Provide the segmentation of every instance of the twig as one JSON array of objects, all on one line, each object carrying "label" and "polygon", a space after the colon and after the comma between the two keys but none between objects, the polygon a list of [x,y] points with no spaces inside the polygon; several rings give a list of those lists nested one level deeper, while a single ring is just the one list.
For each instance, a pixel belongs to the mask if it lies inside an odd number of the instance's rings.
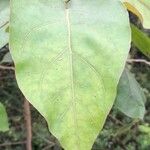
[{"label": "twig", "polygon": [[[36,132],[35,134],[40,138],[44,140],[44,142],[48,143],[50,145],[55,145],[55,143],[44,137],[40,134],[39,134]],[[33,132],[34,132],[34,131],[33,130]]]},{"label": "twig", "polygon": [[1,26],[0,27],[1,28],[2,28],[10,23],[9,22],[8,20],[7,22],[6,22]]},{"label": "twig", "polygon": [[128,59],[127,62],[130,63],[136,62],[139,63],[144,63],[150,66],[150,62],[146,60],[142,59]]},{"label": "twig", "polygon": [[6,66],[0,65],[0,69],[7,70],[13,70],[14,72],[15,68],[11,66]]},{"label": "twig", "polygon": [[31,119],[30,104],[29,103],[25,98],[24,103],[24,114],[26,126],[27,134],[26,146],[26,150],[32,150],[32,130],[31,123]]},{"label": "twig", "polygon": [[8,143],[0,144],[0,147],[4,147],[14,145],[26,144],[26,141],[20,141],[22,142],[18,142]]},{"label": "twig", "polygon": [[119,129],[118,129],[116,133],[111,136],[116,137],[117,137],[121,135],[126,133],[126,132],[130,131],[130,130],[133,126],[139,122],[139,119],[134,119],[131,123],[124,126]]},{"label": "twig", "polygon": [[42,149],[44,150],[48,150],[54,146],[55,144],[51,145],[49,145]]},{"label": "twig", "polygon": [[123,123],[121,121],[114,117],[110,114],[109,113],[109,117],[111,120],[119,125],[123,126]]}]

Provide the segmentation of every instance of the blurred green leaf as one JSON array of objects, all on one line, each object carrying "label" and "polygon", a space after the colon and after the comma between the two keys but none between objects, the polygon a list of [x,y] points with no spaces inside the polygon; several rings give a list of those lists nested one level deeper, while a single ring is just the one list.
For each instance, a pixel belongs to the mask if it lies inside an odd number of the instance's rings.
[{"label": "blurred green leaf", "polygon": [[150,126],[147,124],[143,125],[139,125],[139,127],[138,127],[140,131],[150,135]]},{"label": "blurred green leaf", "polygon": [[0,103],[0,131],[4,131],[3,132],[8,130],[9,129],[8,122],[7,114],[5,109],[3,105]]},{"label": "blurred green leaf", "polygon": [[145,55],[150,58],[150,38],[139,29],[135,26],[136,25],[131,24],[132,34],[132,40],[135,46]]},{"label": "blurred green leaf", "polygon": [[9,6],[9,0],[0,0],[0,49],[7,44],[9,39],[9,35],[7,31],[5,30],[8,28],[9,16],[9,11],[10,13]]},{"label": "blurred green leaf", "polygon": [[144,103],[146,100],[145,96],[140,86],[133,75],[126,69],[125,69],[120,79],[120,81],[118,86],[118,90],[116,99],[115,106],[117,108],[122,112],[128,116],[132,118],[136,118],[143,119],[145,112],[145,107]]},{"label": "blurred green leaf", "polygon": [[0,28],[6,24],[9,20],[9,11],[10,13],[9,6],[9,0],[0,0]]},{"label": "blurred green leaf", "polygon": [[7,27],[8,29],[8,24],[7,24],[1,28],[0,29],[0,49],[8,43],[9,39],[9,34],[10,33],[6,32]]}]

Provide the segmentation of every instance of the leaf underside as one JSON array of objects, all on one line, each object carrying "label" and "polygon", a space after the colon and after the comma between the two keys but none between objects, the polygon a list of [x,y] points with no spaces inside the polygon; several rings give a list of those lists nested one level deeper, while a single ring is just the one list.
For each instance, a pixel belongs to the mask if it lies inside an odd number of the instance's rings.
[{"label": "leaf underside", "polygon": [[104,0],[97,0],[93,1],[89,0],[79,0],[71,1],[67,7],[62,0],[36,0],[32,1],[28,0],[21,0],[17,1],[13,0],[11,2],[10,40],[11,53],[16,67],[16,76],[18,84],[23,93],[26,97],[33,105],[46,119],[48,123],[50,131],[58,138],[65,150],[90,150],[95,139],[102,128],[106,118],[113,104],[116,94],[116,88],[128,54],[131,39],[130,34],[130,29],[127,11],[125,10],[120,1]]}]

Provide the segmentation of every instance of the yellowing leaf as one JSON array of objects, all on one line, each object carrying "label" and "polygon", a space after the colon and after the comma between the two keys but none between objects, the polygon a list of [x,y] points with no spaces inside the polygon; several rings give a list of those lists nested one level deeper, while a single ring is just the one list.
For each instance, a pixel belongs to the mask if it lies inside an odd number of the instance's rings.
[{"label": "yellowing leaf", "polygon": [[129,10],[139,17],[143,23],[143,26],[146,28],[150,28],[150,0],[122,0],[125,4],[125,5],[127,8]]},{"label": "yellowing leaf", "polygon": [[114,102],[117,85],[125,64],[130,46],[131,36],[128,14],[124,7],[120,1],[106,0],[72,0],[68,6],[61,0],[18,0],[20,1],[12,0],[11,3],[10,40],[11,53],[15,62],[16,70],[16,76],[18,84],[23,93],[26,97],[33,105],[46,119],[48,123],[50,131],[58,138],[65,150],[90,150],[95,139],[102,128],[106,118]]}]

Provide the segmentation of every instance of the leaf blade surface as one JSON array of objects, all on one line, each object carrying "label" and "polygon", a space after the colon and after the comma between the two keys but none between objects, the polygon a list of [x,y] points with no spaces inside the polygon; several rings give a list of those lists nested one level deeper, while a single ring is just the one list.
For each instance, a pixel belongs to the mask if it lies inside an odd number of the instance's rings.
[{"label": "leaf blade surface", "polygon": [[[115,97],[117,84],[125,63],[130,45],[130,27],[127,13],[120,1],[112,2],[111,0],[89,1],[72,0],[67,10],[63,1],[58,0],[44,1],[42,2],[38,0],[32,1],[26,0],[14,1],[12,0],[11,8],[10,39],[10,45],[11,51],[16,67],[16,75],[19,86],[25,96],[37,109],[46,119],[49,125],[50,131],[58,138],[62,145],[67,150],[86,150],[90,149],[98,133],[102,128],[106,118],[113,104]],[[25,19],[22,20],[17,20],[18,17]],[[108,34],[109,32],[113,32],[113,34]]]}]

